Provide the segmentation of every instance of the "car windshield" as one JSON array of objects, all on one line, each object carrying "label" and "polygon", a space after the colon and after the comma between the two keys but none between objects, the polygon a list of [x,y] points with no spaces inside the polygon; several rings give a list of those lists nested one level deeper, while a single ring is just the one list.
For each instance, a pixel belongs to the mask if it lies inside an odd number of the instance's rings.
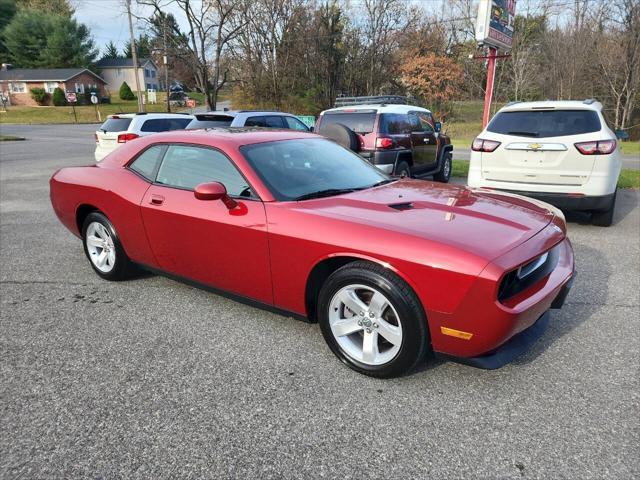
[{"label": "car windshield", "polygon": [[277,200],[282,201],[300,200],[340,194],[371,187],[391,181],[389,177],[357,155],[329,140],[317,138],[284,140],[241,146],[241,152]]},{"label": "car windshield", "polygon": [[357,133],[364,134],[370,133],[373,131],[376,115],[375,111],[356,112],[358,111],[348,112],[341,111],[341,112],[332,113],[327,112],[322,116],[321,125],[321,129],[325,129],[327,126],[335,124],[341,124]]},{"label": "car windshield", "polygon": [[501,134],[539,138],[574,135],[595,132],[601,129],[600,121],[597,112],[590,110],[529,110],[525,111],[519,111],[499,112],[492,120],[487,127],[487,131]]}]

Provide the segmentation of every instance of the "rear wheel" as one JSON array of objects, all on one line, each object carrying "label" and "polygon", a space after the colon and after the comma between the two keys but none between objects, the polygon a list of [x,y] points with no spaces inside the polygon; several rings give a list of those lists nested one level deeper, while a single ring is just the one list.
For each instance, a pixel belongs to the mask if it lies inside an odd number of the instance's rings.
[{"label": "rear wheel", "polygon": [[408,178],[411,177],[411,172],[409,164],[405,161],[400,161],[397,165],[395,171],[395,175]]},{"label": "rear wheel", "polygon": [[617,188],[614,193],[612,201],[610,206],[607,210],[603,211],[593,211],[591,218],[591,223],[596,226],[607,227],[612,225],[616,201],[617,193]]},{"label": "rear wheel", "polygon": [[86,218],[82,227],[84,251],[92,267],[97,274],[104,279],[109,280],[121,280],[129,276],[133,266],[123,249],[115,229],[106,216],[98,212],[92,212]]},{"label": "rear wheel", "polygon": [[445,183],[449,182],[452,170],[452,155],[450,152],[445,154],[445,158],[444,158],[442,167],[438,173],[434,175],[434,180],[440,182]]},{"label": "rear wheel", "polygon": [[328,278],[321,290],[318,303],[319,321],[324,338],[334,354],[352,369],[367,375],[383,378],[399,376],[410,372],[424,356],[430,345],[426,318],[417,296],[405,282],[394,274],[378,265],[367,262],[354,262],[339,269]]}]

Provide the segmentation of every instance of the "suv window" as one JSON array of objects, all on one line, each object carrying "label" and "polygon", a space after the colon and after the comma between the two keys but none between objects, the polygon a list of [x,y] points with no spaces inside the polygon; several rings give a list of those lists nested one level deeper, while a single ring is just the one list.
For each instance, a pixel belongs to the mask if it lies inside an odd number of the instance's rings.
[{"label": "suv window", "polygon": [[172,145],[167,150],[157,175],[157,182],[169,186],[192,190],[198,185],[205,182],[218,181],[225,185],[230,196],[250,196],[250,188],[247,182],[228,158],[220,152],[214,149],[179,145]]},{"label": "suv window", "polygon": [[421,130],[427,132],[433,132],[434,130],[431,124],[432,119],[431,115],[424,113],[416,113],[417,116],[421,125]]},{"label": "suv window", "polygon": [[590,110],[529,110],[523,111],[499,112],[488,125],[487,130],[491,132],[508,135],[525,136],[538,138],[573,135],[596,132],[602,128],[597,112]]},{"label": "suv window", "polygon": [[357,133],[362,134],[372,133],[376,117],[376,111],[370,111],[368,112],[345,112],[325,113],[322,117],[320,128],[323,129],[330,125],[337,124],[341,124]]},{"label": "suv window", "polygon": [[245,122],[245,126],[263,127],[274,128],[285,128],[283,122],[282,117],[278,116],[257,116],[253,117],[249,117]]},{"label": "suv window", "polygon": [[296,118],[294,117],[287,116],[283,117],[287,125],[287,128],[294,130],[304,131],[308,131],[309,130],[307,126],[302,122]]},{"label": "suv window", "polygon": [[141,154],[130,164],[129,168],[138,173],[148,180],[153,181],[164,150],[165,146],[161,145],[157,145],[149,148]]},{"label": "suv window", "polygon": [[187,127],[188,130],[194,129],[207,128],[222,127],[226,127],[230,126],[233,121],[234,117],[226,115],[197,115],[195,119],[190,122]]},{"label": "suv window", "polygon": [[108,118],[98,129],[107,132],[116,132],[125,131],[128,129],[132,119],[130,118]]},{"label": "suv window", "polygon": [[409,116],[405,114],[382,114],[381,117],[380,133],[389,134],[403,134],[410,133],[413,129],[409,120]]},{"label": "suv window", "polygon": [[191,122],[191,118],[159,118],[157,119],[150,119],[145,121],[141,127],[141,132],[159,132],[183,129]]}]

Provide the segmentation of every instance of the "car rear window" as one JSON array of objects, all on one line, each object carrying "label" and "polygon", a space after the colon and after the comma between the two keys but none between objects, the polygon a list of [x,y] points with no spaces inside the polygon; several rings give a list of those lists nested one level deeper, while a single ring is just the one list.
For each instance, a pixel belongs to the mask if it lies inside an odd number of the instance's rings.
[{"label": "car rear window", "polygon": [[120,117],[116,118],[109,118],[103,123],[99,129],[105,132],[118,132],[127,130],[131,122],[132,118],[123,118]]},{"label": "car rear window", "polygon": [[595,132],[601,130],[601,124],[597,112],[590,110],[529,110],[525,111],[499,112],[492,120],[487,127],[488,131],[500,134],[538,138],[574,135]]},{"label": "car rear window", "polygon": [[159,132],[184,129],[191,121],[191,118],[162,118],[158,119],[150,119],[145,121],[142,126],[141,129],[142,132]]},{"label": "car rear window", "polygon": [[375,110],[370,112],[348,112],[326,113],[322,116],[320,131],[330,125],[337,124],[341,124],[357,133],[364,134],[373,132],[376,115]]},{"label": "car rear window", "polygon": [[226,127],[230,126],[234,118],[230,116],[224,115],[197,115],[196,118],[191,121],[187,127],[187,130],[220,127]]}]

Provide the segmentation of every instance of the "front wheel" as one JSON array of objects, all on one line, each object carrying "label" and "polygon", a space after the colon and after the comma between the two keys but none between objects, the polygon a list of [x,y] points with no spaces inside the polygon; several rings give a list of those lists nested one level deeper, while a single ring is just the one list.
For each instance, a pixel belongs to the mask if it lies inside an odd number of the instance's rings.
[{"label": "front wheel", "polygon": [[410,178],[411,176],[411,170],[409,164],[405,161],[400,161],[396,167],[395,171],[395,175],[402,177]]},{"label": "front wheel", "polygon": [[440,182],[444,183],[448,183],[450,179],[452,170],[452,153],[447,153],[444,158],[442,167],[438,173],[434,175],[434,180]]},{"label": "front wheel", "polygon": [[320,328],[329,347],[336,356],[351,368],[363,374],[383,378],[396,377],[410,372],[424,356],[431,345],[424,311],[415,293],[404,281],[391,272],[378,265],[367,262],[354,262],[339,269],[330,276],[321,289],[318,306]]},{"label": "front wheel", "polygon": [[129,276],[132,269],[132,264],[125,252],[120,242],[114,227],[104,214],[97,212],[93,212],[88,215],[83,224],[82,232],[84,249],[86,255],[89,260],[92,267],[97,274],[104,279],[109,280],[121,280]]}]

